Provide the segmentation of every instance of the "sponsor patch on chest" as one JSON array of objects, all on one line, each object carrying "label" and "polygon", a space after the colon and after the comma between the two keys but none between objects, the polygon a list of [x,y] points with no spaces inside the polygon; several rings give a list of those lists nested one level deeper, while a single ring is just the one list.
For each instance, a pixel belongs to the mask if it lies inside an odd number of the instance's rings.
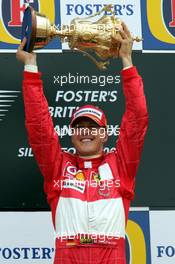
[{"label": "sponsor patch on chest", "polygon": [[82,193],[84,193],[85,189],[85,182],[83,181],[72,180],[68,179],[70,180],[64,180],[63,187],[64,188],[68,188],[78,191]]},{"label": "sponsor patch on chest", "polygon": [[98,171],[100,176],[100,180],[113,180],[114,178],[110,167],[108,163],[104,163],[103,165],[99,166]]}]

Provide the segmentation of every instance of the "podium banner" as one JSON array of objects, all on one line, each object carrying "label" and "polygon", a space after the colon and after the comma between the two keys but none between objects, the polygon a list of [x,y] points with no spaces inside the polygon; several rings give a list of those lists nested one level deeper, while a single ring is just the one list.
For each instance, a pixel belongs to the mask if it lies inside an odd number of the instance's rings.
[{"label": "podium banner", "polygon": [[[52,264],[54,257],[54,231],[52,225],[50,212],[0,212],[0,263],[5,264],[13,263],[14,264],[26,264],[30,262],[30,264]],[[126,235],[127,255],[127,264],[136,264],[140,263],[145,264],[151,264],[150,259],[150,245],[149,222],[149,210],[145,208],[137,208],[136,212],[131,209],[128,222]]]}]

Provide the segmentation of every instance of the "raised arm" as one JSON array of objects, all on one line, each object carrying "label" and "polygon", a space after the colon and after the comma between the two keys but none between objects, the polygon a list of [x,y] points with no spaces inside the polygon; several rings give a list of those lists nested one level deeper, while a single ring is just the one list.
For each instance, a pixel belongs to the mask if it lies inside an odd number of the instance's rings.
[{"label": "raised arm", "polygon": [[119,54],[122,60],[123,65],[123,69],[121,73],[122,77],[123,86],[123,90],[125,98],[125,112],[123,116],[120,128],[120,133],[119,138],[116,145],[116,154],[119,166],[120,176],[125,188],[129,190],[127,191],[133,192],[134,188],[134,180],[140,159],[144,141],[145,136],[148,124],[148,116],[145,97],[143,88],[143,84],[142,79],[139,75],[136,68],[132,64],[132,38],[130,33],[125,24],[123,22],[123,30],[121,33],[123,39],[121,43],[120,54]]},{"label": "raised arm", "polygon": [[23,48],[25,44],[25,39],[18,48],[17,55],[17,59],[25,64],[24,78],[23,85],[23,94],[25,110],[25,124],[27,129],[28,135],[29,143],[32,148],[35,157],[42,173],[44,177],[44,189],[46,193],[48,192],[52,179],[57,176],[60,164],[61,164],[62,156],[61,148],[59,142],[58,136],[54,129],[53,123],[48,109],[48,104],[43,92],[43,84],[40,78],[42,73],[38,73],[37,66],[36,58],[36,54],[23,51]]}]

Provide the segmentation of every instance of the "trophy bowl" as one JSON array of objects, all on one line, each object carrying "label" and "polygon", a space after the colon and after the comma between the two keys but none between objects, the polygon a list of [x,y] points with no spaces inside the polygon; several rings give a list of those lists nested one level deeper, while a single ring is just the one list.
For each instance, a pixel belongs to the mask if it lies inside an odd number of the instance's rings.
[{"label": "trophy bowl", "polygon": [[[26,36],[27,40],[24,50],[28,52],[32,52],[33,50],[40,49],[47,45],[53,38],[58,37],[60,38],[61,42],[67,42],[71,50],[75,50],[81,52],[90,58],[100,70],[106,70],[110,58],[116,58],[119,56],[119,52],[121,40],[121,36],[120,31],[122,28],[122,21],[115,16],[112,5],[107,5],[99,12],[91,16],[84,18],[75,18],[71,21],[70,25],[64,25],[61,29],[52,24],[47,17],[43,14],[37,12],[30,6],[27,7],[25,11],[22,26],[22,33],[21,40]],[[108,11],[109,15],[104,15],[99,19],[96,22],[92,21],[92,17],[98,16],[104,11]],[[89,51],[93,51],[96,57],[100,58],[100,61],[89,53]],[[137,37],[132,40],[140,41],[142,40]]]}]

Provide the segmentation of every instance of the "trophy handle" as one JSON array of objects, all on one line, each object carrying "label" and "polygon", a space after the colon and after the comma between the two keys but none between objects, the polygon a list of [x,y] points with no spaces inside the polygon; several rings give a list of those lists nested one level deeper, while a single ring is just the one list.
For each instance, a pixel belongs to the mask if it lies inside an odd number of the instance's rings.
[{"label": "trophy handle", "polygon": [[102,70],[106,70],[108,65],[110,64],[109,61],[103,61],[105,62],[99,61],[98,61],[91,55],[89,53],[77,48],[74,48],[74,51],[79,51],[77,52],[83,53],[83,55],[88,57],[98,68],[98,69]]},{"label": "trophy handle", "polygon": [[92,18],[99,15],[103,12],[106,11],[110,11],[111,13],[111,15],[112,13],[115,18],[115,12],[112,10],[113,6],[114,5],[110,4],[108,5],[107,5],[101,9],[101,10],[97,12],[93,15],[87,17],[81,18],[81,19],[85,20],[91,18]]}]

